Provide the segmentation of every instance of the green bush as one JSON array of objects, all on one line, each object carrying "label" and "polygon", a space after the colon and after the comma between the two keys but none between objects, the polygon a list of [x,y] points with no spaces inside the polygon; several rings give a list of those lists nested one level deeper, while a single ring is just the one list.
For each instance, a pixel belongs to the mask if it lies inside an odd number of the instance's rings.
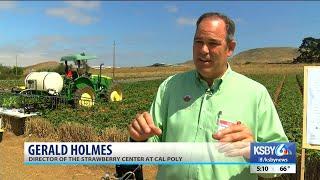
[{"label": "green bush", "polygon": [[23,68],[21,67],[15,67],[17,66],[12,67],[4,66],[0,64],[0,79],[6,80],[8,79],[12,80],[13,79],[19,79],[23,77]]}]

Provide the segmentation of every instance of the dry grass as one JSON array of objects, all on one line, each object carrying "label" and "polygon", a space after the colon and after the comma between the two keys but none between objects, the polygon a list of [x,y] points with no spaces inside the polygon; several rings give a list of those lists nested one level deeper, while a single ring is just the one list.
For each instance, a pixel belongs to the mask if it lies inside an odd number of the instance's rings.
[{"label": "dry grass", "polygon": [[286,75],[284,75],[282,80],[279,85],[278,85],[274,94],[274,99],[273,100],[276,107],[278,105],[278,101],[282,88],[284,83],[286,79]]},{"label": "dry grass", "polygon": [[57,134],[55,129],[53,125],[48,121],[40,117],[35,117],[33,118],[29,118],[25,123],[25,135],[32,136],[32,135],[36,135],[36,137],[42,138],[57,139]]},{"label": "dry grass", "polygon": [[13,132],[14,134],[18,136],[24,134],[25,128],[25,120],[23,117],[22,119],[6,115],[1,115],[2,117],[4,129],[7,131]]},{"label": "dry grass", "polygon": [[[129,68],[131,67],[117,68],[115,70],[115,79],[125,79],[146,78],[152,78],[167,77],[174,74],[187,71],[192,69],[194,65],[183,65],[179,66],[161,67],[135,67]],[[113,70],[111,69],[102,69],[102,74],[106,76],[112,77],[112,74]],[[100,70],[92,69],[89,71],[93,74],[98,74]]]},{"label": "dry grass", "polygon": [[[192,62],[188,64],[184,64],[176,66],[162,67],[124,67],[115,69],[115,79],[137,79],[135,78],[142,79],[149,79],[164,78],[174,74],[184,72],[195,68]],[[245,74],[272,74],[277,73],[275,74],[292,73],[303,72],[303,66],[308,65],[313,65],[311,64],[271,64],[261,63],[239,64],[233,64],[233,61],[231,61],[231,68],[236,71]],[[37,69],[39,68],[53,66],[51,67],[57,66],[58,62],[45,62],[47,63],[42,63],[28,67],[25,69],[32,68]],[[102,74],[106,76],[112,77],[113,73],[113,69],[103,69]],[[90,69],[89,72],[93,74],[99,74],[99,70],[95,69]],[[318,64],[312,64],[315,65],[320,65]]]},{"label": "dry grass", "polygon": [[231,65],[231,68],[236,71],[243,74],[285,74],[302,73],[303,71],[303,67],[311,64],[244,64],[240,65]]},{"label": "dry grass", "polygon": [[[123,68],[119,68],[115,69],[115,79],[136,79],[134,78],[143,79],[153,79],[161,77],[162,78],[168,77],[168,76],[187,71],[194,69],[194,64],[186,64],[186,65],[166,67],[145,67]],[[231,64],[231,68],[235,71],[244,74],[282,74],[303,73],[303,66],[318,65],[320,64],[261,64],[256,64],[252,63],[250,64]],[[104,69],[101,74],[112,77],[112,69]],[[94,74],[98,74],[100,70],[91,69],[90,72]]]},{"label": "dry grass", "polygon": [[100,137],[100,141],[105,142],[124,142],[128,141],[128,138],[129,136],[126,130],[121,130],[116,128],[116,127],[112,127],[110,128],[106,128],[103,132]]},{"label": "dry grass", "polygon": [[106,128],[100,135],[94,130],[94,128],[88,125],[84,125],[74,122],[70,122],[64,123],[57,127],[55,127],[48,121],[40,117],[33,117],[26,120],[25,126],[25,130],[24,134],[30,138],[28,139],[40,141],[45,140],[51,141],[72,142],[126,142],[128,139],[128,135],[126,130],[118,129],[115,127]]},{"label": "dry grass", "polygon": [[93,141],[93,142],[98,140],[98,138],[94,130],[91,126],[84,125],[77,123],[72,122],[68,122],[60,125],[57,129],[59,140],[65,142],[89,142]]}]

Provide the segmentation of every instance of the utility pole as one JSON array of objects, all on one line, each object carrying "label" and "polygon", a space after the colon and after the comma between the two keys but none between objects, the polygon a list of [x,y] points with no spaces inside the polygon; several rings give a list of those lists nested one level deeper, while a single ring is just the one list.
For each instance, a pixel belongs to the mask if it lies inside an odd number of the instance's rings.
[{"label": "utility pole", "polygon": [[113,43],[113,81],[115,77],[115,40]]}]

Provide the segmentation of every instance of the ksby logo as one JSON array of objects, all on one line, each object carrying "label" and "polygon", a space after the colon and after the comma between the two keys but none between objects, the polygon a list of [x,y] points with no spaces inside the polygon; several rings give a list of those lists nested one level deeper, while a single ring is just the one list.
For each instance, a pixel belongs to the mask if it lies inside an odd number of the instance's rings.
[{"label": "ksby logo", "polygon": [[289,149],[287,145],[285,144],[280,144],[278,145],[266,145],[254,146],[253,150],[253,154],[256,155],[273,155],[280,156],[291,155],[292,153]]},{"label": "ksby logo", "polygon": [[277,146],[275,150],[275,154],[278,156],[291,155],[292,153],[287,146],[288,145],[282,144],[281,144]]},{"label": "ksby logo", "polygon": [[251,143],[250,148],[251,146],[250,153],[250,163],[296,163],[296,145],[295,143],[277,142],[272,142],[268,143],[267,142],[263,143]]}]

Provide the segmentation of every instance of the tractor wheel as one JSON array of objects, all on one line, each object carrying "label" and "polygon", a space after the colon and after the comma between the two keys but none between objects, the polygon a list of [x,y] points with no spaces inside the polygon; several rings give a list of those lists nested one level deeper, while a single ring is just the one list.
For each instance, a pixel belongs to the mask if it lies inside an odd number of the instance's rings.
[{"label": "tractor wheel", "polygon": [[82,106],[85,107],[92,107],[94,105],[95,97],[95,93],[92,87],[87,86],[87,87],[82,88],[75,91],[75,97],[74,99],[76,107]]},{"label": "tractor wheel", "polygon": [[122,94],[121,86],[119,84],[115,83],[114,82],[108,90],[107,97],[108,97],[108,101],[113,102],[115,102],[122,101],[123,97],[123,92]]}]

